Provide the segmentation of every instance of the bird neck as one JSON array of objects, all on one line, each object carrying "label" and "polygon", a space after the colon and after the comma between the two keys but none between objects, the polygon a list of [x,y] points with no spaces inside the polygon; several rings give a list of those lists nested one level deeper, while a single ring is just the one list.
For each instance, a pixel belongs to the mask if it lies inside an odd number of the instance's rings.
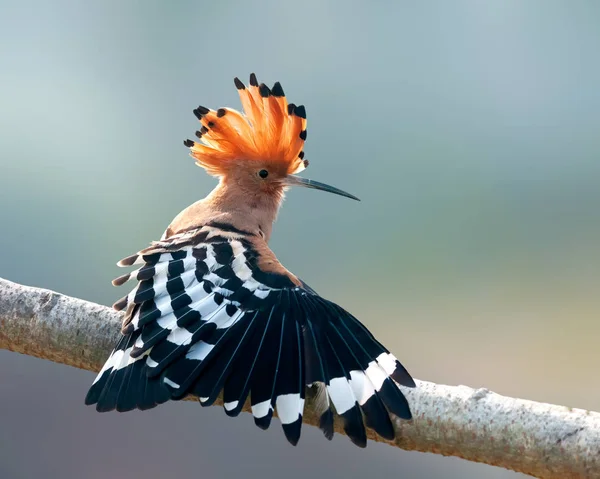
[{"label": "bird neck", "polygon": [[231,224],[241,229],[254,232],[263,236],[267,242],[270,237],[273,225],[284,197],[284,188],[269,195],[260,191],[250,190],[232,180],[221,179],[219,183],[203,201],[204,204],[215,212],[226,217]]},{"label": "bird neck", "polygon": [[261,192],[251,191],[234,181],[222,179],[219,183],[207,197],[193,204],[179,213],[165,231],[164,237],[167,238],[174,234],[194,228],[201,227],[212,222],[228,224],[240,230],[249,232],[262,237],[268,242],[271,235],[273,222],[276,218],[284,196],[284,190],[268,195]]}]

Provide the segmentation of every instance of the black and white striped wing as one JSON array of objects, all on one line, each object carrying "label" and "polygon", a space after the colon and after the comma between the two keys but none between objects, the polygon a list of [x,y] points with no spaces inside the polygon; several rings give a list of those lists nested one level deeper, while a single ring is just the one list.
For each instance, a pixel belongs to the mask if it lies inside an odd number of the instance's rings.
[{"label": "black and white striped wing", "polygon": [[120,263],[124,266],[139,265],[138,269],[115,280],[116,285],[133,278],[139,282],[128,296],[114,305],[125,312],[122,337],[88,392],[85,404],[96,404],[97,411],[147,409],[171,399],[178,400],[191,393],[198,396],[202,405],[211,405],[223,390],[225,412],[231,416],[238,416],[249,395],[256,424],[263,429],[269,427],[273,412],[277,412],[288,440],[295,445],[300,435],[306,387],[316,388],[321,416],[321,428],[329,439],[333,436],[333,410],[342,417],[347,435],[359,446],[366,446],[365,424],[387,439],[395,437],[389,412],[406,419],[412,418],[408,404],[397,384],[414,387],[414,382],[406,370],[369,332],[357,319],[335,304],[320,297],[310,288],[283,271],[266,271],[259,266],[261,254],[254,241],[241,231],[206,226],[159,242]]}]

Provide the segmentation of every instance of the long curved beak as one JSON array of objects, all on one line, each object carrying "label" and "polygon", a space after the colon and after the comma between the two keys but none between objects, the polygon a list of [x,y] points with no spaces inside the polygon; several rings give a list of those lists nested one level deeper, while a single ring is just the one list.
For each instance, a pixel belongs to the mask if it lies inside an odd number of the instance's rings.
[{"label": "long curved beak", "polygon": [[299,186],[314,189],[320,190],[328,192],[349,198],[355,200],[360,201],[360,199],[353,195],[344,191],[329,185],[313,180],[294,175],[288,175],[285,180],[285,184],[288,186]]}]

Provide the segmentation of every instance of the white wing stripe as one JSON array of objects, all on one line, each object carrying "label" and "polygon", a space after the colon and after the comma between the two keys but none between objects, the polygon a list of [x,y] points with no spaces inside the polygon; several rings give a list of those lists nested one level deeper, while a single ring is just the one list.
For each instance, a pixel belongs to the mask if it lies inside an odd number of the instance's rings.
[{"label": "white wing stripe", "polygon": [[219,263],[217,263],[213,247],[211,244],[207,244],[206,247],[206,258],[204,261],[210,271],[212,272]]},{"label": "white wing stripe", "polygon": [[271,409],[271,404],[270,400],[266,400],[264,401],[256,404],[252,406],[251,407],[252,412],[253,416],[257,418],[261,418],[267,416],[269,412]]},{"label": "white wing stripe", "polygon": [[344,376],[339,378],[334,378],[330,380],[330,384],[327,386],[327,390],[338,414],[342,414],[351,409],[356,403],[355,397],[348,381]]},{"label": "white wing stripe", "polygon": [[191,343],[192,333],[185,328],[179,327],[175,327],[170,333],[167,337],[166,340],[179,346],[183,345],[187,345]]},{"label": "white wing stripe", "polygon": [[388,377],[382,366],[375,361],[371,361],[365,371],[366,375],[369,379],[376,391],[380,390],[384,382]]},{"label": "white wing stripe", "polygon": [[355,397],[357,401],[361,406],[365,404],[375,393],[374,388],[370,381],[367,377],[364,372],[360,371],[350,371],[351,380],[349,382]]},{"label": "white wing stripe", "polygon": [[300,397],[300,393],[293,393],[289,394],[281,395],[276,398],[276,407],[278,415],[282,424],[290,424],[297,420],[302,414],[304,402]]},{"label": "white wing stripe", "polygon": [[381,353],[376,359],[378,363],[383,369],[388,376],[393,374],[396,368],[396,362],[397,360],[395,356],[390,353]]},{"label": "white wing stripe", "polygon": [[199,341],[193,344],[190,348],[186,355],[186,358],[195,360],[203,361],[206,357],[214,347],[214,345],[207,343],[203,341]]}]

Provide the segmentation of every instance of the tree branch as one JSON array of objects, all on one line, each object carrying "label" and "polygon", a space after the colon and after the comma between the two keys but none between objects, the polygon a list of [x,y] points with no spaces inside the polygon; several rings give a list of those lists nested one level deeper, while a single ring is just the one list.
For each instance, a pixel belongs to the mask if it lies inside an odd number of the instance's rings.
[{"label": "tree branch", "polygon": [[[416,389],[403,388],[415,417],[412,421],[395,420],[399,438],[392,445],[400,448],[460,457],[472,461],[495,465],[541,478],[600,478],[600,413],[500,396],[485,389],[474,390],[465,386],[446,386],[418,380]],[[0,348],[9,350],[96,372],[100,370],[120,334],[120,315],[106,307],[46,290],[19,285],[0,278]],[[311,401],[307,400],[305,422],[315,426],[318,420],[313,411]],[[372,435],[371,439],[382,440]]]}]

